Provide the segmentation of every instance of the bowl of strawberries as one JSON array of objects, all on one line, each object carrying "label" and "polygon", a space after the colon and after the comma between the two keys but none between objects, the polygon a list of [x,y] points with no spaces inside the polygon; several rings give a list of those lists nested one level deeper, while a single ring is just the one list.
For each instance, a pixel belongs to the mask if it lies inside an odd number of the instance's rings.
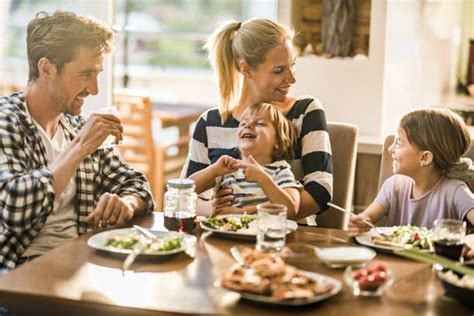
[{"label": "bowl of strawberries", "polygon": [[385,290],[386,290],[392,285],[394,280],[392,272],[381,262],[376,261],[364,268],[354,269],[350,266],[345,269],[344,276],[344,281],[352,290],[354,295],[359,296],[381,296]]}]

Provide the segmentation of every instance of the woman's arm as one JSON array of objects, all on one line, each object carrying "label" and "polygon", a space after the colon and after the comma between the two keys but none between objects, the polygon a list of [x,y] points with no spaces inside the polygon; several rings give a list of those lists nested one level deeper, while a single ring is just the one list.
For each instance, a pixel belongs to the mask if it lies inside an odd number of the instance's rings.
[{"label": "woman's arm", "polygon": [[292,121],[299,125],[300,134],[298,138],[301,142],[301,163],[304,176],[302,180],[305,190],[300,192],[300,203],[298,212],[296,217],[299,219],[319,213],[327,208],[327,202],[331,201],[332,195],[333,178],[332,173],[332,159],[330,142],[324,110],[321,104],[318,100],[311,99],[309,103],[307,99],[297,101],[299,102],[293,106],[298,106],[292,112],[298,113],[294,116],[299,119]]}]

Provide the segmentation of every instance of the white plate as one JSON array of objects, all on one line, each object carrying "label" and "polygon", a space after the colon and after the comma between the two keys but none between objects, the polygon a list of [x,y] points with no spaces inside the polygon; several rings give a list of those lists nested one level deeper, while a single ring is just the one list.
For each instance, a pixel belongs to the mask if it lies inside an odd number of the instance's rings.
[{"label": "white plate", "polygon": [[344,267],[350,265],[360,265],[371,260],[376,256],[376,252],[370,248],[362,247],[332,247],[328,248],[322,248],[316,252],[321,261],[330,267],[335,268]]},{"label": "white plate", "polygon": [[320,274],[308,271],[300,270],[301,272],[305,274],[312,279],[318,282],[326,282],[330,284],[334,285],[334,288],[330,291],[313,297],[309,299],[285,300],[278,300],[266,295],[261,295],[238,291],[234,291],[221,286],[220,279],[217,280],[214,284],[215,286],[220,287],[226,290],[240,294],[241,297],[248,300],[270,304],[276,305],[289,306],[299,306],[306,305],[321,301],[333,296],[337,294],[341,290],[342,286],[341,282],[333,278]]},{"label": "white plate", "polygon": [[[200,226],[203,230],[221,234],[233,237],[256,238],[257,232],[257,226],[256,215],[245,215],[247,217],[254,217],[255,220],[249,224],[249,229],[242,229],[235,231],[230,231],[211,228],[204,225],[203,221],[200,222]],[[287,225],[287,234],[297,230],[298,226],[296,222],[291,220],[287,220],[286,227]],[[217,218],[235,218],[239,219],[244,215],[240,214],[230,214],[228,215],[218,215]]]},{"label": "white plate", "polygon": [[[120,235],[141,234],[135,230],[131,228],[124,228],[122,229],[116,229],[104,231],[99,233],[95,234],[88,239],[87,244],[91,248],[116,254],[129,254],[134,250],[126,249],[121,249],[105,246],[105,244],[109,236],[114,235]],[[181,252],[192,246],[196,243],[197,238],[192,235],[171,231],[167,232],[161,231],[157,231],[149,230],[153,233],[159,238],[172,238],[180,236],[183,237],[182,243],[182,247],[177,249],[166,251],[150,253],[143,253],[139,256],[164,256],[173,254]]]},{"label": "white plate", "polygon": [[[384,245],[377,244],[372,241],[372,236],[378,236],[380,235],[373,227],[371,230],[359,236],[356,236],[355,238],[357,242],[363,245],[380,250],[384,252],[388,252],[392,253],[394,249],[403,249],[403,247],[400,247]],[[378,227],[382,232],[388,235],[391,235],[396,228],[397,227]],[[420,250],[423,252],[431,252],[428,250]]]}]

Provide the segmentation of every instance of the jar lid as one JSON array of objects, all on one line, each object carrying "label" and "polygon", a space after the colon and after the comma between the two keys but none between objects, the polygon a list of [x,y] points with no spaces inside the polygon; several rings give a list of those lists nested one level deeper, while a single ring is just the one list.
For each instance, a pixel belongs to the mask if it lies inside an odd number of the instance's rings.
[{"label": "jar lid", "polygon": [[189,188],[193,188],[195,187],[195,183],[194,180],[190,179],[171,179],[167,181],[167,185],[174,188],[178,188],[182,189]]}]

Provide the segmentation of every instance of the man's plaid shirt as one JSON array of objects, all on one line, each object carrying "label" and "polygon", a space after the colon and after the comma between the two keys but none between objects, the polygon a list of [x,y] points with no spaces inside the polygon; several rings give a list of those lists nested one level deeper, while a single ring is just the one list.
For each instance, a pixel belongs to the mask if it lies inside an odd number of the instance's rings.
[{"label": "man's plaid shirt", "polygon": [[[53,177],[48,165],[46,150],[36,127],[27,113],[24,94],[20,92],[0,99],[0,268],[14,268],[18,259],[41,229],[48,216],[53,210],[55,195],[52,183]],[[77,216],[77,225],[78,233],[82,234],[91,229],[91,225],[85,222],[87,215],[93,211],[101,195],[107,191],[121,196],[134,195],[144,200],[146,212],[152,212],[154,205],[148,183],[142,174],[128,166],[110,149],[98,150],[84,159],[77,170],[75,175],[77,192],[74,203]],[[63,129],[66,137],[72,140],[85,122],[83,118],[78,116],[65,115],[65,120],[59,123],[68,122],[68,126]]]}]

